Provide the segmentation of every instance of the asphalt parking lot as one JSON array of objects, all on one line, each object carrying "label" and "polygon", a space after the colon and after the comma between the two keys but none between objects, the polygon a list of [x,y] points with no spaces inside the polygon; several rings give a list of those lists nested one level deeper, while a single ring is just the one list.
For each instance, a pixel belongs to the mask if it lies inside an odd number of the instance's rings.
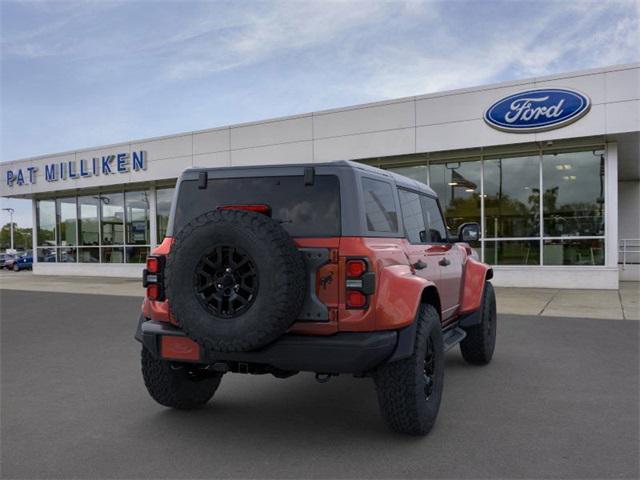
[{"label": "asphalt parking lot", "polygon": [[128,297],[0,290],[2,478],[326,478],[639,478],[639,322],[500,315],[496,357],[489,367],[471,367],[463,363],[457,349],[447,355],[446,385],[439,421],[427,438],[410,438],[388,432],[379,415],[372,381],[342,376],[321,386],[307,373],[283,381],[267,376],[227,375],[209,407],[193,412],[170,411],[157,405],[146,395],[139,369],[139,346],[133,339],[140,299]]}]

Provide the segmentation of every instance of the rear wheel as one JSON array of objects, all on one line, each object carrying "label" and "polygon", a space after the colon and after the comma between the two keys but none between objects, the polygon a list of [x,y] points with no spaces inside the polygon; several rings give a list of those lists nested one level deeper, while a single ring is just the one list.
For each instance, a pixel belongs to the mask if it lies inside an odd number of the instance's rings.
[{"label": "rear wheel", "polygon": [[373,373],[382,414],[391,429],[398,432],[416,435],[426,435],[433,427],[438,413],[443,389],[444,373],[444,349],[439,314],[432,305],[422,305],[419,312],[414,351],[412,357],[383,365]]},{"label": "rear wheel", "polygon": [[171,362],[155,358],[147,349],[143,347],[141,359],[144,382],[150,395],[155,401],[164,406],[177,409],[192,409],[204,406],[212,397],[220,384],[223,373],[211,372],[204,370],[193,364]]},{"label": "rear wheel", "polygon": [[497,320],[495,292],[491,283],[485,282],[481,307],[481,323],[465,329],[467,334],[464,340],[460,343],[460,347],[463,358],[470,364],[479,365],[485,365],[490,363],[495,349]]}]

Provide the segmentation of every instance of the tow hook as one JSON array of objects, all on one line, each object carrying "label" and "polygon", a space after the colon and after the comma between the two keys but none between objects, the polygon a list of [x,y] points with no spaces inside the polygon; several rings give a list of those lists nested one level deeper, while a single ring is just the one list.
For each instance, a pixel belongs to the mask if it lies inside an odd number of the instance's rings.
[{"label": "tow hook", "polygon": [[327,383],[330,379],[332,375],[327,373],[316,373],[315,376],[316,381],[319,383]]}]

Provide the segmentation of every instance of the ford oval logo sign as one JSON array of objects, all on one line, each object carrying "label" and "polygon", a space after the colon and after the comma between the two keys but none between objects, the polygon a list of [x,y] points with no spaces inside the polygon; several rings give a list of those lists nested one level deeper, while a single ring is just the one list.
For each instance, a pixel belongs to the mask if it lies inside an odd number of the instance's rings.
[{"label": "ford oval logo sign", "polygon": [[504,98],[491,105],[484,114],[485,121],[492,127],[503,131],[529,133],[562,127],[580,118],[587,113],[590,107],[590,99],[585,95],[574,90],[564,89],[535,89],[521,92]]}]

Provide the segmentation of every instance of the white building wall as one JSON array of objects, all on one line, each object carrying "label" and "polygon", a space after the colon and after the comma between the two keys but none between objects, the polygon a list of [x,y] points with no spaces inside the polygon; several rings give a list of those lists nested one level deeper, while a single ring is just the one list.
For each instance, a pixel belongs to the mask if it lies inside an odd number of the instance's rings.
[{"label": "white building wall", "polygon": [[[399,99],[175,135],[129,142],[21,160],[1,165],[2,177],[7,169],[38,167],[37,183],[10,187],[0,180],[0,196],[23,196],[90,187],[120,186],[129,183],[144,182],[151,186],[156,181],[174,179],[186,168],[193,166],[207,167],[240,165],[319,162],[343,159],[357,159],[495,146],[595,136],[611,141],[618,134],[640,131],[640,63],[584,71]],[[495,101],[517,91],[543,87],[577,88],[592,99],[591,111],[573,124],[547,132],[523,134],[506,133],[489,127],[483,120],[484,110]],[[140,150],[146,151],[148,165],[145,171],[45,182],[44,165],[56,162],[84,159]],[[617,181],[613,182],[616,160],[611,145],[608,152],[607,195],[607,265],[598,269],[599,275],[581,275],[575,267],[559,268],[552,281],[568,285],[579,281],[592,286],[588,277],[600,278],[599,285],[609,289],[618,286],[613,274],[617,260]],[[515,285],[550,286],[549,267],[532,270],[521,268],[501,267],[496,269],[496,282]],[[77,264],[84,275],[93,269],[99,275],[114,273],[124,274],[139,266]],[[75,267],[60,265],[37,266],[36,273],[49,269],[71,269]]]}]

